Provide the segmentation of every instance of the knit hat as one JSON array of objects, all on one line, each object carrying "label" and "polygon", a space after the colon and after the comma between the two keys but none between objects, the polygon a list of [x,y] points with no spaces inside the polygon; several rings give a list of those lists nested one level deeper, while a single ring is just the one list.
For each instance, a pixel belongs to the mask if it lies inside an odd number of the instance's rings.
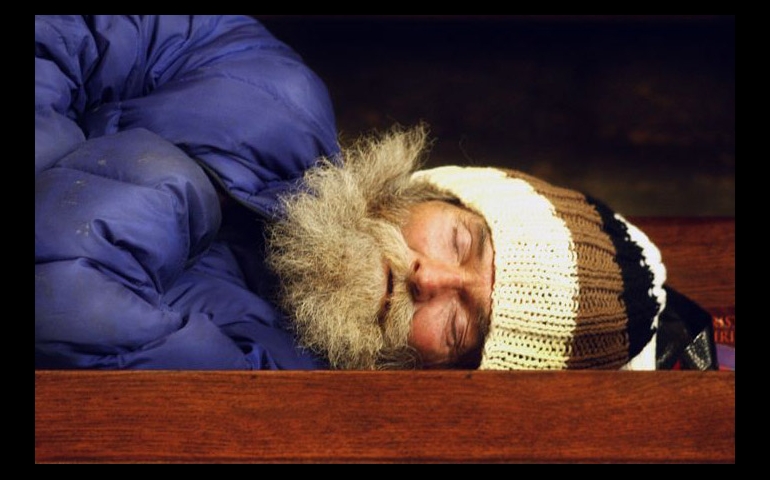
[{"label": "knit hat", "polygon": [[457,196],[465,206],[481,215],[490,228],[494,252],[494,278],[490,327],[484,346],[480,369],[655,369],[655,334],[658,317],[666,303],[664,285],[666,273],[659,251],[643,232],[601,203],[577,191],[554,186],[518,171],[490,168],[447,166],[415,172],[413,179],[426,181]]}]

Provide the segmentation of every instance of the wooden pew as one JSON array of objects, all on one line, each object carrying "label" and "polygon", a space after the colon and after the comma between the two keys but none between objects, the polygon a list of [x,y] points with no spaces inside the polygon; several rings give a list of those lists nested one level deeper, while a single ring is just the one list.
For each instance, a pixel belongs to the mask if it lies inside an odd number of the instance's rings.
[{"label": "wooden pew", "polygon": [[[35,371],[35,459],[36,463],[77,462],[267,463],[337,463],[492,462],[735,463],[735,373],[730,371],[592,372],[479,372],[431,371],[409,372],[223,372],[157,371],[151,372]],[[671,285],[716,314],[734,311],[734,219],[633,219],[662,249]]]},{"label": "wooden pew", "polygon": [[664,262],[667,266],[668,284],[683,293],[714,314],[722,314],[726,311],[735,310],[735,218],[695,218],[630,218],[629,220],[639,226],[661,250]]}]

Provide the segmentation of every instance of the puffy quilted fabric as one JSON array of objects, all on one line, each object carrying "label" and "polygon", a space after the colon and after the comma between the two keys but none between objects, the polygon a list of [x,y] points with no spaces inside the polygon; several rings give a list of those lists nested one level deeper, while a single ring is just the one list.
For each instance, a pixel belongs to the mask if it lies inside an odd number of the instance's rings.
[{"label": "puffy quilted fabric", "polygon": [[[270,301],[274,280],[262,264],[262,225],[279,215],[277,196],[297,186],[299,177],[321,156],[334,157],[339,151],[331,103],[325,86],[293,50],[272,36],[260,23],[247,16],[35,16],[35,368],[292,369],[325,368],[324,361],[296,347],[283,315]],[[223,214],[215,185],[245,208]]]}]

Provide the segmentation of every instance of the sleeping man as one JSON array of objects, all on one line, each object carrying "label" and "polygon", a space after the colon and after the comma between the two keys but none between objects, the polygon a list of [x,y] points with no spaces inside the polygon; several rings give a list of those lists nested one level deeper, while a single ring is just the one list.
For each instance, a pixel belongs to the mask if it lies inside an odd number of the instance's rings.
[{"label": "sleeping man", "polygon": [[[35,368],[150,369],[405,369],[428,368],[513,369],[657,369],[670,346],[660,327],[669,315],[672,292],[665,284],[666,272],[659,252],[644,233],[602,203],[579,192],[554,186],[518,171],[495,168],[448,166],[422,170],[429,141],[425,125],[372,134],[344,147],[338,141],[333,110],[326,87],[293,50],[249,16],[36,16],[35,71]],[[679,356],[692,335],[674,353]]]}]

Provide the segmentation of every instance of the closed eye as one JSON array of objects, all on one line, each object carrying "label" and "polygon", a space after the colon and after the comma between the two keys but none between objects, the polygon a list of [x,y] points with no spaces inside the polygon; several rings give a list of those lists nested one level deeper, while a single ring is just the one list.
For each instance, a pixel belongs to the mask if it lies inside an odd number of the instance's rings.
[{"label": "closed eye", "polygon": [[468,329],[468,323],[462,319],[460,315],[456,315],[453,328],[455,341],[454,348],[456,356],[460,358],[463,347]]},{"label": "closed eye", "polygon": [[457,262],[461,263],[460,243],[459,236],[459,229],[456,223],[452,232],[452,243]]}]

